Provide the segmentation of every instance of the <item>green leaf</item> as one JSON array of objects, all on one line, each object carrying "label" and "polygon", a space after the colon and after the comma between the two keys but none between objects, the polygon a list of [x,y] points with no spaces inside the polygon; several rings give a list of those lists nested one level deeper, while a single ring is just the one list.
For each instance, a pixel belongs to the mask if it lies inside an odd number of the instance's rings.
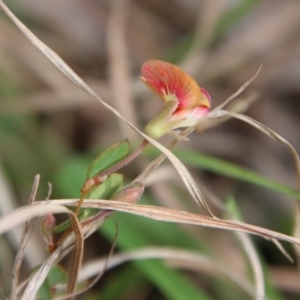
[{"label": "green leaf", "polygon": [[130,146],[129,142],[126,140],[124,141],[119,143],[115,145],[114,145],[100,153],[93,161],[90,165],[88,170],[87,175],[88,178],[92,178],[96,175],[114,165],[120,161],[127,156],[130,150]]},{"label": "green leaf", "polygon": [[65,284],[67,280],[67,278],[66,274],[63,269],[59,266],[58,267],[57,265],[52,267],[44,282],[41,286],[38,291],[39,299],[42,300],[50,300],[54,298],[56,290],[56,286],[59,284]]},{"label": "green leaf", "polygon": [[[110,199],[111,196],[116,192],[123,187],[123,174],[113,173],[100,185],[94,188],[88,196],[87,198],[90,199],[101,199],[105,200]],[[86,218],[100,211],[97,209],[89,208],[91,209],[84,209],[83,214],[83,218]]]},{"label": "green leaf", "polygon": [[115,173],[113,173],[100,185],[94,188],[91,192],[87,197],[89,199],[110,199],[111,196],[123,186],[123,174]]},{"label": "green leaf", "polygon": [[65,160],[63,165],[61,167],[57,172],[54,182],[53,186],[55,187],[55,191],[57,191],[62,194],[66,197],[71,198],[80,198],[80,189],[84,182],[86,178],[85,174],[88,163],[87,159],[82,159],[82,157],[74,155]]},{"label": "green leaf", "polygon": [[[91,193],[87,196],[87,199],[102,199],[106,200],[110,198],[114,193],[123,187],[123,174],[113,173],[100,185],[94,188]],[[90,208],[88,209],[82,209],[78,216],[80,220],[88,217],[100,211],[98,209]],[[70,227],[70,221],[69,219],[64,222],[56,226],[54,230],[55,233],[59,233],[64,231]]]}]

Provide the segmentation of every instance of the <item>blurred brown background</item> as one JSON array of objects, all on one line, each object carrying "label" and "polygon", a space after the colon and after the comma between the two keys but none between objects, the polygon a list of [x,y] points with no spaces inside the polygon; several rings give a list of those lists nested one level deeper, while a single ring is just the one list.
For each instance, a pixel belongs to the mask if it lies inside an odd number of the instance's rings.
[{"label": "blurred brown background", "polygon": [[[16,0],[7,2],[11,10],[45,43],[62,57],[97,93],[102,99],[118,109],[122,114],[141,129],[160,107],[161,102],[150,93],[138,79],[141,64],[148,59],[157,58],[175,63],[180,66],[211,94],[214,107],[221,103],[254,75],[262,63],[263,69],[250,87],[261,94],[261,98],[246,113],[269,127],[287,139],[300,152],[299,126],[300,94],[300,2],[292,0],[281,1],[277,0],[246,1],[152,0],[143,1],[125,0],[77,0],[53,1]],[[34,174],[39,173],[43,179],[41,198],[45,197],[48,180],[54,184],[53,196],[63,197],[59,187],[62,182],[56,177],[63,164],[70,156],[76,157],[97,148],[106,147],[128,137],[134,145],[140,138],[100,104],[73,85],[35,49],[5,15],[0,14],[0,168],[3,185],[1,192],[1,215],[27,202]],[[295,185],[295,173],[292,159],[285,148],[248,125],[232,120],[199,136],[195,134],[183,147],[208,154],[234,162],[289,186]],[[287,233],[291,233],[293,207],[293,200],[273,192],[207,172],[201,174],[194,170],[195,177],[201,175],[202,180],[215,195],[223,200],[233,189],[246,221]],[[267,260],[276,265],[289,265],[267,242],[259,241]],[[284,277],[280,277],[277,283],[292,292],[300,292],[294,269],[284,274],[291,277],[286,284]],[[128,176],[132,176],[136,173],[129,169]],[[9,249],[5,241],[3,245]]]}]

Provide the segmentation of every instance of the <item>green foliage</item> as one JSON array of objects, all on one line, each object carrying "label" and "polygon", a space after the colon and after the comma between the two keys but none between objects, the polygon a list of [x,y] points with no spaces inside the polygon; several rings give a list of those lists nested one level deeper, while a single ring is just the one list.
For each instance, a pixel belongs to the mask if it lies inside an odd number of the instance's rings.
[{"label": "green foliage", "polygon": [[216,23],[212,31],[212,35],[209,39],[205,41],[206,37],[199,37],[198,32],[189,32],[182,37],[177,43],[167,50],[163,56],[164,59],[172,63],[176,63],[181,61],[189,52],[193,47],[197,44],[201,46],[210,46],[205,44],[208,42],[209,44],[217,42],[233,28],[235,27],[240,20],[248,14],[253,8],[259,4],[263,0],[244,0],[237,2],[237,4],[224,13]]},{"label": "green foliage", "polygon": [[[179,149],[181,150],[176,149],[174,152],[180,160],[184,163],[193,167],[197,167],[203,170],[208,171],[250,183],[278,192],[287,196],[295,198],[300,200],[300,194],[297,190],[284,185],[263,176],[255,172],[248,169],[215,157],[208,155],[187,150]],[[146,149],[145,153],[152,157],[160,153],[155,149],[150,150]]]},{"label": "green foliage", "polygon": [[272,190],[294,198],[300,199],[300,193],[296,190],[274,181],[258,174],[252,171],[234,164],[211,156],[198,153],[190,151],[182,150],[178,150],[174,152],[183,162],[195,167],[199,167],[203,170],[211,171],[216,173],[240,180],[242,180]]},{"label": "green foliage", "polygon": [[[113,173],[100,185],[94,188],[91,192],[87,197],[89,199],[100,199],[107,200],[116,192],[123,187],[123,174]],[[83,209],[83,218],[86,218],[100,211],[98,210],[100,209],[86,208],[88,209]]]},{"label": "green foliage", "polygon": [[59,285],[66,284],[67,280],[67,276],[63,269],[60,267],[56,265],[51,268],[49,273],[44,282],[39,289],[38,293],[39,297],[40,300],[49,300],[53,299],[56,294],[56,286]]},{"label": "green foliage", "polygon": [[82,157],[73,155],[64,161],[57,173],[54,184],[55,184],[55,189],[59,191],[62,194],[69,198],[80,198],[80,189],[84,182],[86,178],[86,171],[88,164],[88,160]]},{"label": "green foliage", "polygon": [[108,199],[116,192],[121,188],[123,187],[123,174],[113,173],[100,185],[94,188],[88,196],[87,198],[90,199]]},{"label": "green foliage", "polygon": [[[110,198],[113,194],[121,188],[123,187],[123,175],[115,173],[113,173],[100,185],[95,187],[91,192],[86,198],[89,199],[102,199],[106,200]],[[98,210],[100,209],[88,208],[86,209],[82,209],[79,214],[79,219],[83,219],[91,216],[100,211]],[[57,234],[58,233],[62,232],[69,228],[71,224],[69,219],[66,221],[56,226],[54,230]]]},{"label": "green foliage", "polygon": [[112,276],[107,279],[103,279],[104,281],[101,288],[97,294],[93,299],[97,300],[99,299],[103,300],[122,299],[120,298],[127,299],[131,299],[132,295],[136,295],[140,293],[146,293],[149,289],[149,284],[139,271],[135,268],[132,268],[132,264],[127,266],[120,269]]},{"label": "green foliage", "polygon": [[[68,139],[66,132],[78,133],[71,125],[62,135],[56,122],[64,113],[59,106],[52,105],[40,106],[38,98],[43,101],[46,94],[61,97],[60,90],[53,89],[52,85],[57,79],[52,77],[52,73],[41,75],[33,68],[23,69],[23,66],[16,68],[17,64],[13,63],[8,51],[4,51],[8,59],[3,61],[0,72],[0,104],[1,108],[0,129],[0,150],[4,173],[13,188],[13,194],[24,200],[29,193],[34,175],[38,173],[43,177],[37,199],[43,199],[47,193],[46,181],[52,183],[54,197],[80,198],[80,189],[86,178],[86,170],[92,160],[87,177],[91,178],[122,160],[131,151],[128,141],[121,142],[100,153],[93,162],[90,153],[78,155],[73,144],[72,138]],[[134,262],[115,276],[111,276],[109,283],[100,289],[101,299],[118,299],[124,296],[124,291],[131,284],[128,299],[135,293],[140,284],[147,289],[151,289],[151,283],[168,299],[209,299],[199,287],[183,274],[166,266],[157,260]],[[121,213],[115,213],[120,232],[117,242],[119,250],[135,249],[145,246],[161,245],[191,249],[208,253],[210,249],[199,239],[190,236],[178,225],[159,222]],[[230,6],[228,10],[223,12],[221,18],[216,22],[210,37],[206,39],[199,36],[197,30],[186,30],[173,35],[170,40],[173,44],[165,53],[166,60],[178,62],[188,54],[191,49],[200,45],[199,50],[203,44],[206,51],[213,43],[215,47],[257,4],[262,3],[262,0],[241,0]],[[262,176],[250,170],[214,157],[184,150],[174,151],[184,163],[190,166],[253,184],[293,198],[300,199],[300,195],[298,191]],[[101,185],[94,188],[86,198],[108,199],[123,186],[123,176],[119,174],[112,174]],[[53,299],[55,285],[66,283],[66,275],[60,267],[55,266],[51,270],[46,280],[39,291],[39,299]],[[38,24],[17,5],[13,1],[11,8],[27,23],[34,26],[36,30],[44,30],[43,24]],[[266,269],[266,293],[268,299],[277,300],[281,299],[277,290],[273,287]],[[116,229],[108,223],[99,230],[112,242]],[[236,218],[242,218],[235,203],[231,203],[230,209]],[[287,224],[286,219],[282,221],[271,214],[281,231]],[[75,69],[83,70],[84,62],[77,62],[71,59]],[[82,210],[80,217],[88,217],[97,210]],[[226,299],[233,299],[234,291],[227,290]],[[216,284],[216,288],[220,287],[217,280],[209,278],[208,283]],[[10,28],[5,23],[4,31],[10,32]],[[224,79],[230,89],[230,79]],[[31,63],[38,66],[38,62],[31,59]],[[95,57],[90,57],[87,61],[94,61]],[[166,17],[163,23],[169,26]],[[14,56],[23,54],[14,51]],[[153,151],[151,155],[157,155],[158,151]],[[143,15],[148,12],[142,8]],[[3,115],[6,110],[11,114]],[[23,74],[28,74],[28,78],[24,78]],[[221,292],[226,290],[222,285]],[[67,114],[74,116],[69,110]],[[24,61],[21,56],[18,61]],[[47,67],[42,70],[47,73]],[[32,96],[33,101],[27,101]],[[266,13],[266,22],[269,17]],[[145,196],[142,201],[148,200]],[[151,15],[155,12],[154,8]]]},{"label": "green foliage", "polygon": [[125,141],[119,143],[107,149],[102,152],[94,159],[89,167],[87,174],[87,178],[92,178],[101,172],[116,164],[117,163],[127,156],[130,150],[130,145],[129,143],[126,139]]},{"label": "green foliage", "polygon": [[218,22],[215,29],[215,39],[219,39],[220,38],[236,25],[238,21],[240,21],[243,17],[249,13],[251,9],[252,9],[261,2],[263,1],[259,0],[244,0],[242,1],[241,1],[226,13],[224,15]]}]

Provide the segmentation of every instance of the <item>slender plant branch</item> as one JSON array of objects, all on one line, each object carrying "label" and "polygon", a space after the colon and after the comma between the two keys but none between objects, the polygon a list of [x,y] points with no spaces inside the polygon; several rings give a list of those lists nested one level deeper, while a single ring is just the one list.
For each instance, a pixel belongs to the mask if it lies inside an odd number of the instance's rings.
[{"label": "slender plant branch", "polygon": [[77,215],[80,209],[85,198],[92,189],[96,186],[104,182],[107,177],[111,174],[122,168],[130,163],[140,155],[145,148],[149,143],[148,140],[144,139],[138,148],[127,156],[115,164],[111,166],[105,170],[96,175],[95,177],[87,179],[83,185],[82,189],[81,190],[81,196],[75,211],[76,216]]}]

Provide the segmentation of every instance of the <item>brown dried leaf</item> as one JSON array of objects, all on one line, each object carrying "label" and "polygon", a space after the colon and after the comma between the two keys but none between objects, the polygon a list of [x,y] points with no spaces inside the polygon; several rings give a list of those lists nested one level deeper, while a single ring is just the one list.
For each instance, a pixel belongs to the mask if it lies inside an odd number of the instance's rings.
[{"label": "brown dried leaf", "polygon": [[220,110],[225,106],[231,101],[234,99],[246,89],[250,84],[258,75],[260,72],[262,68],[262,65],[261,65],[253,77],[251,78],[246,82],[233,94],[226,100],[218,106],[217,107],[213,109],[213,111],[218,110]]},{"label": "brown dried leaf", "polygon": [[[36,217],[40,217],[46,215],[50,213],[65,213],[69,214],[76,237],[76,245],[75,249],[76,261],[71,271],[74,273],[69,274],[70,279],[68,284],[73,288],[74,282],[76,282],[78,273],[82,258],[83,248],[83,234],[78,220],[75,214],[64,206],[57,204],[53,204],[48,201],[44,202],[47,205],[42,205],[38,203],[28,206],[23,207],[5,216],[0,219],[0,235],[10,230],[14,227],[24,223],[28,220]],[[47,264],[44,263],[42,267],[32,278],[29,282],[27,286],[22,299],[33,299],[35,296],[40,286],[43,282],[47,275],[51,267],[51,263],[47,261]],[[53,260],[54,258],[51,256]]]},{"label": "brown dried leaf", "polygon": [[[125,212],[141,216],[160,221],[180,223],[216,228],[228,230],[244,232],[264,237],[269,240],[274,239],[283,240],[300,246],[300,239],[299,239],[283,234],[257,226],[237,221],[219,219],[202,215],[185,212],[163,207],[159,207],[146,205],[141,205],[108,200],[98,200],[94,199],[92,200],[85,200],[82,207],[87,207],[111,210]],[[61,203],[65,205],[76,205],[78,199],[71,200],[52,200],[52,204]]]},{"label": "brown dried leaf", "polygon": [[275,132],[266,126],[251,118],[245,115],[227,111],[221,110],[220,109],[220,113],[224,113],[224,115],[228,115],[241,120],[251,125],[264,133],[273,139],[285,145],[289,150],[292,155],[293,158],[295,163],[296,171],[297,184],[298,190],[300,187],[300,162],[299,157],[296,151],[292,145],[285,139]]},{"label": "brown dried leaf", "polygon": [[[23,260],[26,246],[29,240],[32,231],[36,223],[32,224],[28,221],[27,220],[24,224],[20,243],[17,254],[16,255],[12,273],[12,278],[11,295],[11,299],[16,299],[18,282],[20,270]],[[34,181],[32,189],[29,200],[29,205],[31,205],[35,200],[39,184],[40,179],[40,175],[36,175],[34,179]]]},{"label": "brown dried leaf", "polygon": [[[217,263],[206,256],[192,251],[182,250],[164,247],[150,247],[136,250],[119,253],[112,256],[108,263],[107,269],[113,268],[129,261],[132,261],[148,259],[163,259],[167,261],[168,265],[178,268],[182,268],[198,272],[200,271],[211,274],[214,276],[223,277],[231,281],[253,298],[255,297],[254,288],[251,283],[247,279],[242,277],[241,274],[237,274],[224,265],[219,262]],[[78,282],[82,282],[98,274],[99,270],[103,269],[106,260],[104,257],[99,259],[95,259],[83,265],[78,278]]]}]

